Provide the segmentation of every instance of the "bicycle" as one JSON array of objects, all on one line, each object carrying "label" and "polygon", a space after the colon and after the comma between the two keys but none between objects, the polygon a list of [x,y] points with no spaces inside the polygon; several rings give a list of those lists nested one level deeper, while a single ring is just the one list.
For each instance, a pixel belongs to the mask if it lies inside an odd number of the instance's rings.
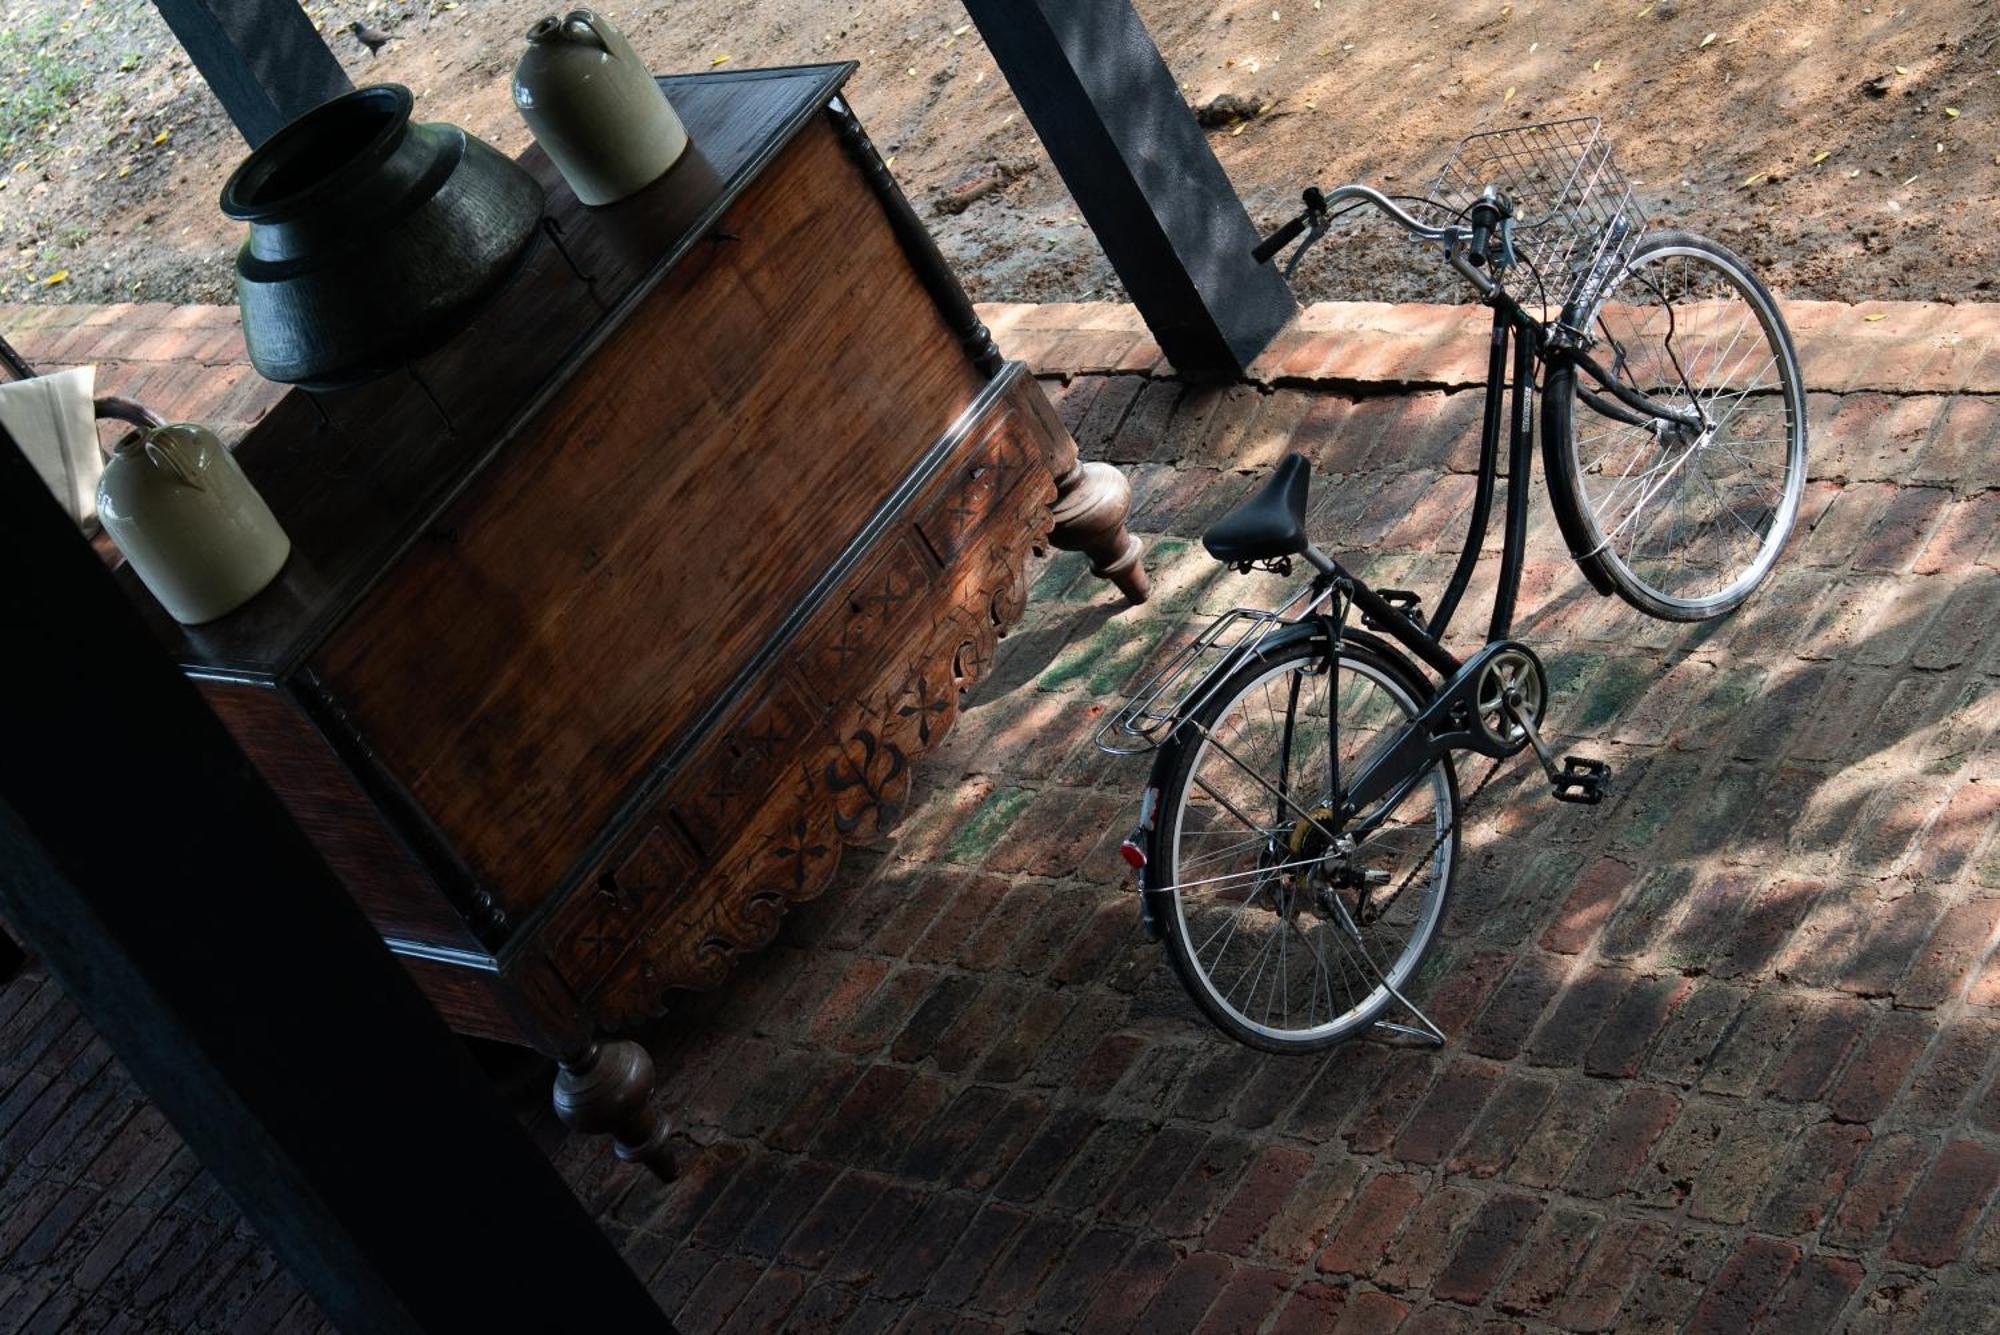
[{"label": "bicycle", "polygon": [[[1510,635],[1524,558],[1533,452],[1530,405],[1539,374],[1544,475],[1561,536],[1590,585],[1658,618],[1697,622],[1732,611],[1768,576],[1797,517],[1807,469],[1804,391],[1792,338],[1769,293],[1732,251],[1687,231],[1652,232],[1593,119],[1477,134],[1461,142],[1416,215],[1365,184],[1304,192],[1304,210],[1255,248],[1260,264],[1305,234],[1286,271],[1345,213],[1371,207],[1443,257],[1493,311],[1476,488],[1465,543],[1444,592],[1427,616],[1416,592],[1372,588],[1307,537],[1308,460],[1291,454],[1258,494],[1204,534],[1208,553],[1240,572],[1310,566],[1312,580],[1276,610],[1235,607],[1172,653],[1097,733],[1097,746],[1117,754],[1156,753],[1137,826],[1121,849],[1138,876],[1142,918],[1206,1017],[1244,1044],[1279,1052],[1317,1051],[1374,1029],[1439,1045],[1446,1036],[1405,994],[1439,929],[1456,865],[1462,801],[1454,757],[1469,752],[1500,762],[1530,749],[1561,801],[1600,804],[1613,776],[1602,759],[1554,755],[1541,734],[1549,686],[1540,658]],[[1507,424],[1507,494],[1499,572],[1485,645],[1462,659],[1442,643],[1476,568],[1494,506],[1503,414]],[[1533,279],[1532,310],[1509,287],[1521,272]],[[1414,1023],[1382,1018],[1394,1004]]]}]

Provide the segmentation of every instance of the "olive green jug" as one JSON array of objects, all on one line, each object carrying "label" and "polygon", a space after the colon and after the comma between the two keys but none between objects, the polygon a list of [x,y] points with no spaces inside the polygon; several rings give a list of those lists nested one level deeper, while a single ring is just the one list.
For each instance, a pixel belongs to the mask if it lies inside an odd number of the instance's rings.
[{"label": "olive green jug", "polygon": [[604,205],[629,196],[663,175],[680,157],[689,143],[683,124],[625,36],[608,20],[588,9],[576,9],[560,19],[550,14],[527,30],[528,49],[517,64],[513,84],[514,103],[538,143],[547,152],[579,200],[586,205]]},{"label": "olive green jug", "polygon": [[97,489],[98,517],[145,586],[179,622],[193,625],[217,619],[243,604],[274,580],[290,554],[290,541],[270,509],[218,438],[205,427],[175,422],[132,433],[119,443],[103,470]]}]

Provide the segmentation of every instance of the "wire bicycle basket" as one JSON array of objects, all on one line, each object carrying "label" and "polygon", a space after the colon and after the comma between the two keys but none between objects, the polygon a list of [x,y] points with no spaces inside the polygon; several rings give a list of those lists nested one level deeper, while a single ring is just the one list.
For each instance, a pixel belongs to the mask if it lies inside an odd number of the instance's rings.
[{"label": "wire bicycle basket", "polygon": [[1463,219],[1488,183],[1509,195],[1515,207],[1514,238],[1515,250],[1529,262],[1525,269],[1540,278],[1543,319],[1572,334],[1580,332],[1607,281],[1630,255],[1647,224],[1632,187],[1616,167],[1599,118],[1586,117],[1473,134],[1460,141],[1433,184],[1427,201],[1441,223]]}]

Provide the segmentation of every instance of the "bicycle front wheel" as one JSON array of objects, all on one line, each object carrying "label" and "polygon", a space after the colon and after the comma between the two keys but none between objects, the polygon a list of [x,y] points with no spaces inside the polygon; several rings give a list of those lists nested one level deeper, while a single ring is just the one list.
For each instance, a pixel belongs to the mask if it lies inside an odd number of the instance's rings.
[{"label": "bicycle front wheel", "polygon": [[1566,361],[1552,366],[1543,407],[1551,491],[1575,555],[1634,606],[1655,617],[1680,621],[1708,620],[1738,607],[1769,574],[1796,520],[1807,475],[1807,431],[1803,383],[1792,338],[1770,294],[1733,251],[1690,232],[1666,231],[1647,237],[1609,283],[1589,326],[1593,357],[1621,384],[1688,416],[1684,423],[1634,412]]},{"label": "bicycle front wheel", "polygon": [[[1188,722],[1165,764],[1147,879],[1171,896],[1164,926],[1169,955],[1183,984],[1207,1017],[1238,1041],[1269,1051],[1300,1052],[1325,1048],[1361,1033],[1408,987],[1441,921],[1457,852],[1458,789],[1448,756],[1427,768],[1379,827],[1347,849],[1331,834],[1342,785],[1415,716],[1430,690],[1421,676],[1387,650],[1352,638],[1330,662],[1323,637],[1303,635],[1239,669]],[[1347,828],[1365,826],[1373,812],[1362,812]]]}]

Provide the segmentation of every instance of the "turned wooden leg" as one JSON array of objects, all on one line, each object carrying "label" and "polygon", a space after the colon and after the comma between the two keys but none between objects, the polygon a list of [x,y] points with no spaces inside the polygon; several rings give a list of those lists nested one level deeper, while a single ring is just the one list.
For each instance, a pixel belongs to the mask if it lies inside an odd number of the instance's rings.
[{"label": "turned wooden leg", "polygon": [[572,1130],[586,1134],[611,1133],[619,1159],[643,1164],[664,1179],[672,1180],[675,1170],[669,1143],[670,1123],[650,1106],[656,1074],[651,1058],[641,1044],[628,1040],[594,1042],[574,1055],[561,1058],[552,1098],[557,1116]]},{"label": "turned wooden leg", "polygon": [[1145,602],[1150,594],[1149,579],[1141,562],[1142,544],[1125,526],[1131,498],[1129,482],[1120,470],[1104,462],[1077,462],[1057,480],[1058,497],[1053,509],[1055,524],[1050,540],[1059,549],[1080,551],[1092,561],[1092,574],[1112,581],[1133,605]]}]

